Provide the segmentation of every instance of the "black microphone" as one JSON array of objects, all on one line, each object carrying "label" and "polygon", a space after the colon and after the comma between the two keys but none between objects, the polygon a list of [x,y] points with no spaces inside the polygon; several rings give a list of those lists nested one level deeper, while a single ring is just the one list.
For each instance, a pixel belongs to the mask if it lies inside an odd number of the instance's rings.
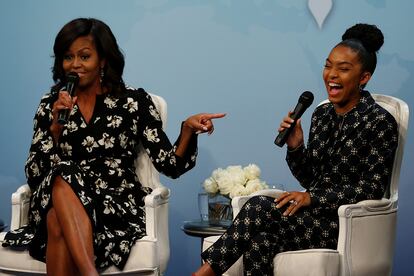
[{"label": "black microphone", "polygon": [[[73,72],[70,72],[66,77],[67,82],[66,85],[66,90],[72,98],[74,96],[75,90],[77,85],[79,81],[79,77],[77,73]],[[70,113],[70,109],[62,109],[64,110],[60,110],[58,116],[58,123],[62,125],[66,124]]]},{"label": "black microphone", "polygon": [[290,133],[296,124],[296,122],[302,115],[305,111],[312,103],[314,99],[312,92],[308,91],[304,91],[306,92],[303,92],[299,99],[297,104],[293,112],[290,116],[294,121],[291,125],[291,127],[285,129],[279,133],[274,142],[277,146],[282,147],[285,143]]}]

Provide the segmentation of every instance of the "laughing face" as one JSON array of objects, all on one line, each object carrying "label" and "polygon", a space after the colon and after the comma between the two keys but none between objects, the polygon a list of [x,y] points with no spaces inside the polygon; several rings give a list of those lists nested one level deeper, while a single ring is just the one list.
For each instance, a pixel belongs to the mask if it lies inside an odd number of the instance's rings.
[{"label": "laughing face", "polygon": [[323,78],[328,94],[328,98],[334,105],[336,112],[340,114],[344,114],[353,108],[360,101],[360,86],[366,84],[369,80],[371,76],[371,73],[362,70],[362,66],[357,53],[352,49],[346,46],[340,45],[333,48],[326,61],[325,67],[323,71]]}]

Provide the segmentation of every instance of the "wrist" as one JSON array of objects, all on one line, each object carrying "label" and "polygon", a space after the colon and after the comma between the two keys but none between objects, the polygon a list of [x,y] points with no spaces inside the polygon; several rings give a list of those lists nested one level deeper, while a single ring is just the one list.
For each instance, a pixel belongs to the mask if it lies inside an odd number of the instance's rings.
[{"label": "wrist", "polygon": [[302,141],[301,143],[300,143],[296,145],[290,146],[288,145],[287,149],[289,152],[293,152],[296,151],[301,148],[304,144]]},{"label": "wrist", "polygon": [[182,132],[184,132],[193,133],[194,131],[192,127],[188,124],[187,120],[183,122],[182,125]]}]

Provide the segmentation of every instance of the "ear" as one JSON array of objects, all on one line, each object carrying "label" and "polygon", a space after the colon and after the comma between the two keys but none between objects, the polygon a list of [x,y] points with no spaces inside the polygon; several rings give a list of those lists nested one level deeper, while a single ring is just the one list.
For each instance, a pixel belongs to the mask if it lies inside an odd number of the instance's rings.
[{"label": "ear", "polygon": [[367,84],[370,79],[372,75],[371,73],[366,71],[367,72],[363,72],[360,80],[360,86],[363,86]]}]

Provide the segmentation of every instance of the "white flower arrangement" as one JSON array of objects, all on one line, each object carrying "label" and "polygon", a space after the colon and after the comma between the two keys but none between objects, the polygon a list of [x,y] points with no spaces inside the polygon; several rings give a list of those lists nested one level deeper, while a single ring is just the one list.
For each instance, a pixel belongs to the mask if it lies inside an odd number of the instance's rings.
[{"label": "white flower arrangement", "polygon": [[268,186],[265,182],[260,180],[260,176],[261,172],[260,168],[254,164],[250,164],[244,167],[240,166],[229,166],[225,169],[219,168],[213,171],[211,176],[204,181],[203,186],[206,192],[210,194],[215,194],[219,193],[227,197],[231,198],[238,196],[248,195],[254,192],[264,189],[268,188]]}]

